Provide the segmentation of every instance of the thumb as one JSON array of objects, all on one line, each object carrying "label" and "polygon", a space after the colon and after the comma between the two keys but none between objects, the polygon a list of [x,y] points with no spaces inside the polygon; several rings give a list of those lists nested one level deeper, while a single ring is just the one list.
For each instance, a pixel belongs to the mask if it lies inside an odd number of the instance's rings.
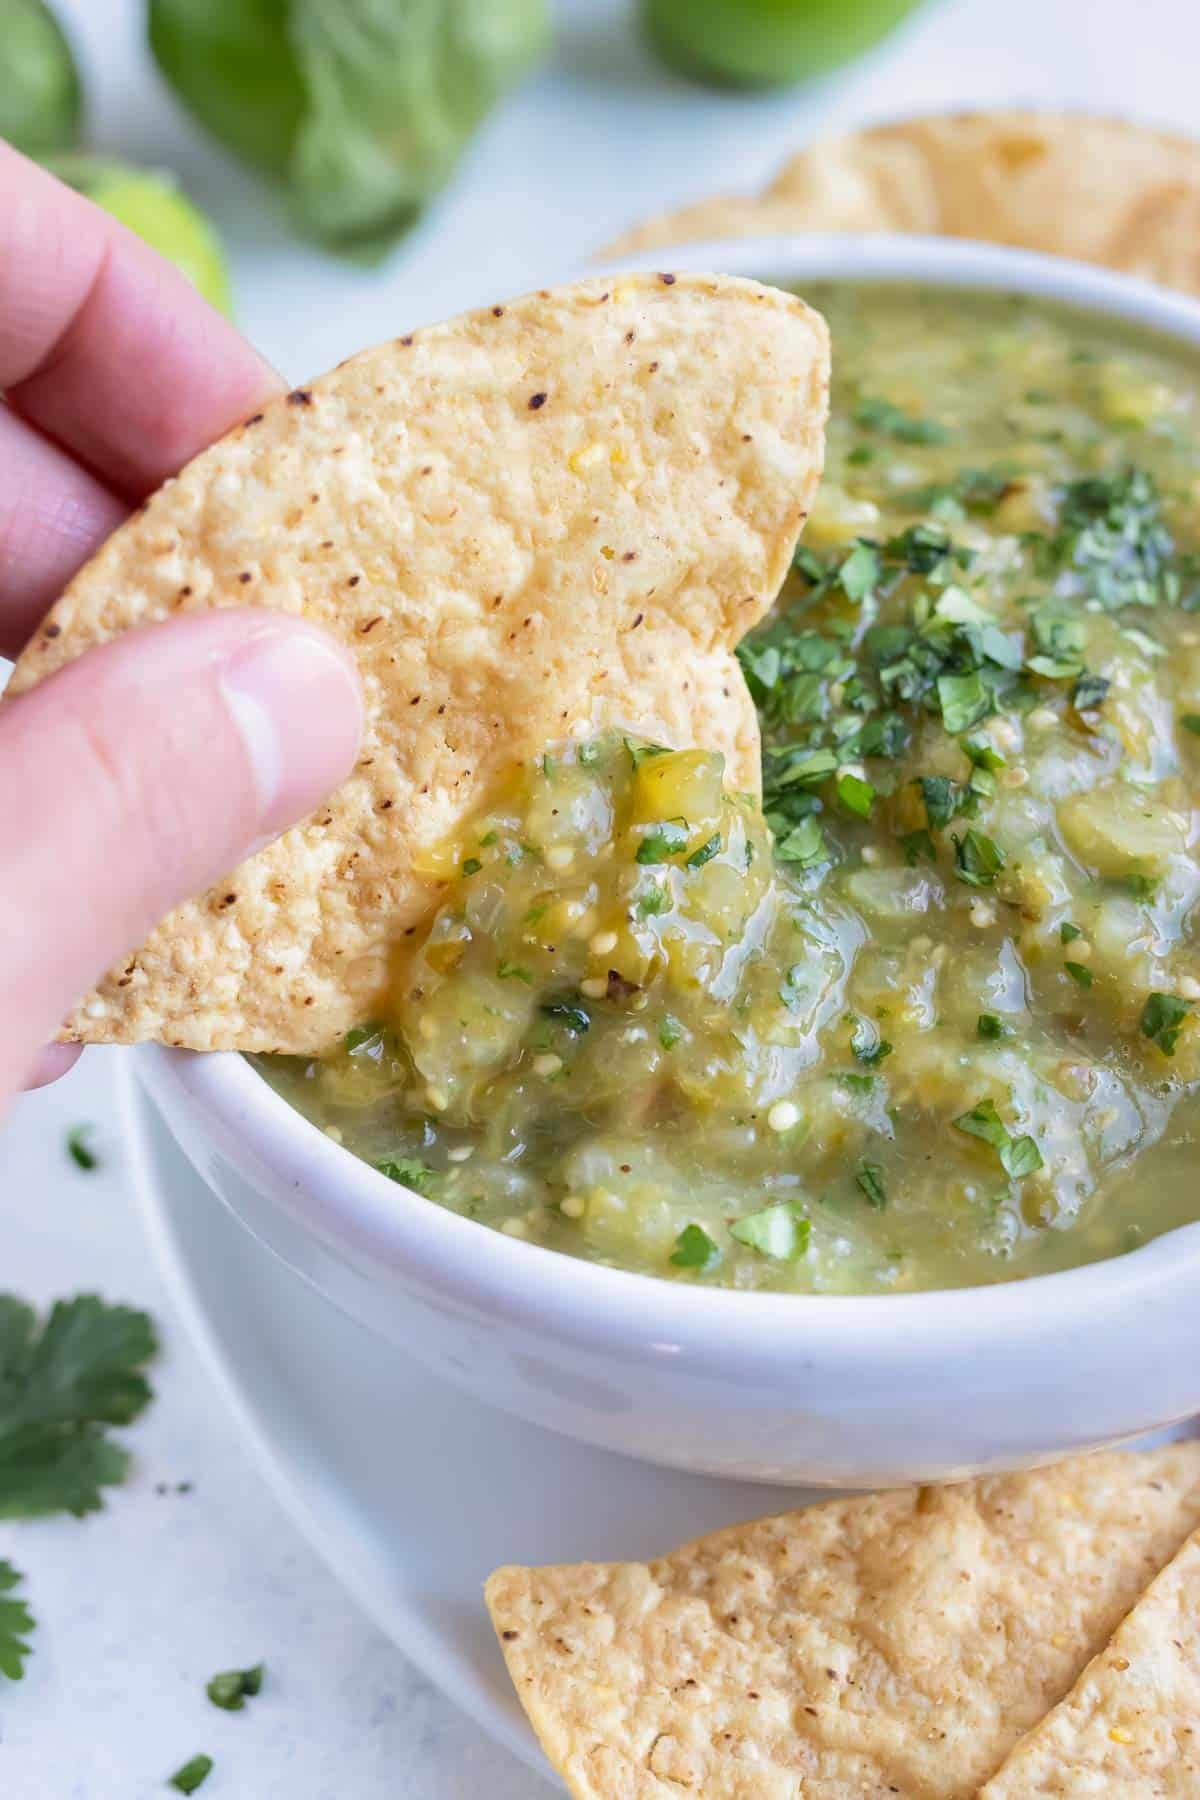
[{"label": "thumb", "polygon": [[275,613],[238,610],[199,614],[131,632],[83,656],[0,711],[0,1099],[15,1088],[41,1042],[53,1035],[65,1013],[111,964],[135,947],[173,906],[218,880],[260,843],[305,816],[350,771],[357,753],[363,717],[358,679],[350,655],[315,626]]}]

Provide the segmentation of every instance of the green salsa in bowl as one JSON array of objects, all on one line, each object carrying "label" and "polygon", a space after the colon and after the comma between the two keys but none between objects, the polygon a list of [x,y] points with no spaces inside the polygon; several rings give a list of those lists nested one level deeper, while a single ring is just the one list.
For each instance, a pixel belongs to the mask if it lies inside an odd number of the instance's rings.
[{"label": "green salsa in bowl", "polygon": [[719,757],[613,733],[551,745],[433,857],[428,872],[444,883],[433,919],[399,947],[389,1006],[320,1063],[259,1059],[267,1078],[337,1141],[427,1200],[524,1241],[683,1284],[827,1294],[888,1294],[1007,1281],[1114,1256],[1200,1216],[1192,1153],[1200,1085],[1200,952],[1192,916],[1200,886],[1193,799],[1200,760],[1200,362],[1182,346],[1030,296],[896,285],[803,284],[831,326],[835,376],[826,474],[791,574],[771,617],[742,643],[741,660],[763,727],[763,798],[725,793]]}]

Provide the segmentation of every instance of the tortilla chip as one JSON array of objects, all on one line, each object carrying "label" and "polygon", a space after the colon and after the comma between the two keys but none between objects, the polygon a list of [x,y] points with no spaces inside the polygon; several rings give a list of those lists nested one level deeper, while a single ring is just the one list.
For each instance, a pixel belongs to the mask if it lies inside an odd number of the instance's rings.
[{"label": "tortilla chip", "polygon": [[710,237],[827,231],[921,233],[978,239],[1057,254],[1142,276],[1185,292],[1200,293],[1200,142],[1125,120],[1069,113],[1008,111],[918,117],[823,140],[792,158],[760,196],[709,201],[658,217],[626,234],[604,253],[606,259],[651,247]]},{"label": "tortilla chip", "polygon": [[981,1793],[978,1800],[1083,1800],[1083,1796],[1124,1796],[1126,1800],[1189,1800],[1200,1794],[1200,1535],[1195,1535],[1156,1579],[1068,1695],[1019,1745]]},{"label": "tortilla chip", "polygon": [[897,1793],[909,1800],[967,1800],[1033,1724],[1061,1699],[1148,1581],[1200,1521],[1200,1442],[1153,1451],[1078,1458],[1038,1472],[832,1502],[714,1534],[655,1562],[500,1570],[488,1581],[487,1600],[517,1691],[551,1762],[578,1800],[677,1800],[681,1791],[711,1800],[854,1800]]},{"label": "tortilla chip", "polygon": [[757,716],[731,651],[776,596],[821,472],[829,353],[823,321],[794,297],[737,279],[662,274],[586,282],[464,316],[360,355],[319,381],[278,400],[194,461],[111,539],[75,579],[18,662],[9,692],[16,696],[89,647],[177,611],[255,603],[320,620],[356,649],[369,716],[360,764],[329,804],[197,900],[178,909],[67,1021],[64,1036],[90,1042],[162,1041],[191,1048],[319,1053],[376,1010],[386,987],[389,946],[431,904],[431,884],[412,873],[413,855],[444,836],[507,767],[583,721],[628,726],[675,746],[700,743],[725,752],[732,786],[758,788]]}]

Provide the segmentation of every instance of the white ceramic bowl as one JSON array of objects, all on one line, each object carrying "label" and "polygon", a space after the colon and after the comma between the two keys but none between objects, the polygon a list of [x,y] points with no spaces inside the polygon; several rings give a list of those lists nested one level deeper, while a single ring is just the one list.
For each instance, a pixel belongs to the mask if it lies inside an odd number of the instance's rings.
[{"label": "white ceramic bowl", "polygon": [[[462,1219],[390,1182],[331,1141],[277,1096],[243,1059],[146,1049],[140,1071],[188,1157],[241,1221],[343,1309],[490,1403],[575,1437],[651,1461],[751,1479],[868,1487],[1011,1467],[1165,1426],[1200,1411],[1200,1223],[1173,1232],[1128,1255],[1073,1271],[979,1289],[876,1297],[809,1297],[721,1291],[612,1270],[520,1242]],[[697,246],[636,260],[641,266],[724,270],[800,287],[813,280],[908,281],[944,287],[1016,290],[1161,331],[1200,348],[1200,305],[1087,267],[990,246],[919,239],[842,237],[748,241]]]}]

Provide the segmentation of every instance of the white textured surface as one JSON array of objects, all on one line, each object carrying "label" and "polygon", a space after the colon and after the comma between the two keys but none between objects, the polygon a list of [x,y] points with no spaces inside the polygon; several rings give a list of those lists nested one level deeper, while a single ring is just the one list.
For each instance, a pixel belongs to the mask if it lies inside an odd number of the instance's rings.
[{"label": "white textured surface", "polygon": [[[42,1298],[87,1287],[152,1308],[168,1345],[156,1377],[159,1401],[132,1437],[139,1455],[136,1478],[105,1515],[0,1530],[0,1551],[24,1567],[41,1626],[25,1683],[0,1689],[0,1792],[17,1800],[142,1800],[193,1751],[206,1748],[220,1762],[203,1800],[537,1800],[550,1791],[429,1689],[340,1592],[269,1496],[172,1318],[144,1245],[110,1127],[104,1173],[85,1179],[65,1160],[61,1137],[67,1122],[111,1115],[107,1054],[93,1053],[61,1089],[22,1101],[0,1144],[1,1286]],[[137,0],[61,0],[91,76],[95,137],[110,149],[174,164],[232,238],[240,322],[288,375],[300,379],[369,341],[566,269],[633,217],[709,190],[752,185],[805,136],[824,125],[930,107],[1006,101],[1089,104],[1195,129],[1194,72],[1200,60],[1200,11],[1191,0],[1140,0],[1134,32],[1125,0],[937,0],[884,50],[815,93],[748,97],[693,90],[656,69],[635,41],[622,0],[563,0],[555,61],[482,134],[453,193],[381,272],[353,271],[292,244],[270,200],[204,144],[154,82],[137,53]],[[216,1713],[201,1692],[209,1673],[265,1655],[272,1667],[270,1689],[243,1715]],[[156,1482],[196,1481],[193,1493],[156,1495]]]}]

